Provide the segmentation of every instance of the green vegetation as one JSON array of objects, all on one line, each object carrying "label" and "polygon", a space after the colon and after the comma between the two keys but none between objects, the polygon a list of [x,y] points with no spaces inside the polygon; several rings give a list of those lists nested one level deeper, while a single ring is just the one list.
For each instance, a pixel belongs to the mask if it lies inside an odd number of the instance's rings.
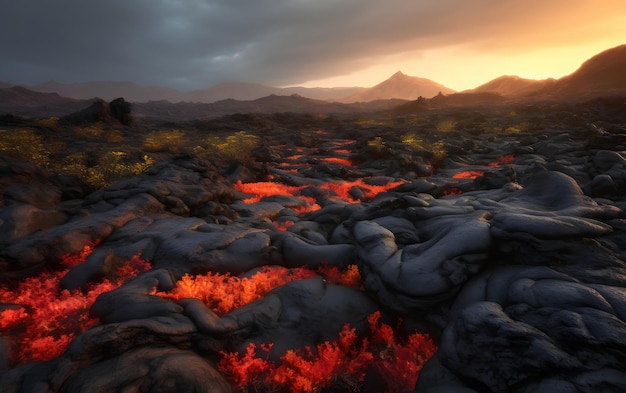
[{"label": "green vegetation", "polygon": [[437,123],[436,128],[437,132],[449,132],[455,130],[457,126],[457,122],[453,120],[444,120]]},{"label": "green vegetation", "polygon": [[413,149],[425,151],[430,153],[433,155],[434,161],[439,162],[443,161],[447,157],[447,153],[445,149],[444,142],[438,139],[433,141],[429,141],[415,133],[410,133],[402,136],[402,143],[412,148]]},{"label": "green vegetation", "polygon": [[244,131],[240,131],[225,137],[211,136],[206,139],[203,146],[197,146],[193,149],[196,154],[202,157],[220,157],[225,159],[244,163],[251,160],[253,151],[259,147],[259,137]]},{"label": "green vegetation", "polygon": [[143,145],[143,149],[148,152],[161,152],[180,153],[185,148],[186,144],[185,132],[178,130],[161,130],[151,132],[145,139]]},{"label": "green vegetation", "polygon": [[49,163],[49,154],[45,147],[44,138],[32,129],[28,128],[14,130],[0,130],[0,152],[11,158],[32,162],[41,166],[47,166]]},{"label": "green vegetation", "polygon": [[[0,153],[9,160],[30,162],[55,173],[63,173],[73,175],[95,188],[99,188],[107,186],[123,177],[140,173],[148,169],[155,162],[149,155],[144,155],[134,160],[129,160],[127,152],[119,151],[105,151],[95,155],[80,151],[69,152],[68,144],[58,139],[47,137],[30,128],[8,130],[0,129]],[[123,135],[120,131],[112,130],[103,131],[101,128],[98,134],[105,134],[105,140],[111,143],[117,143],[123,139]],[[93,132],[97,128],[91,128]]]}]

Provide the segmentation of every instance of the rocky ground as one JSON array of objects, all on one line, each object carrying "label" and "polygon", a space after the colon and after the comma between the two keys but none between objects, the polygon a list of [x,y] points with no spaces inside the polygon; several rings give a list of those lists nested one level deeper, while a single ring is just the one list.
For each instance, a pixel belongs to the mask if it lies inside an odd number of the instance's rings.
[{"label": "rocky ground", "polygon": [[[481,128],[503,114],[487,118],[474,112],[458,113],[454,125],[432,118],[418,126],[404,113],[392,123],[363,122],[353,129],[351,122],[336,120],[332,129],[311,131],[305,140],[296,128],[264,126],[262,142],[250,160],[234,164],[185,152],[167,157],[142,172],[95,191],[73,177],[53,176],[32,164],[6,161],[0,170],[0,265],[5,292],[43,271],[60,271],[67,255],[80,254],[87,244],[96,245],[84,261],[64,270],[58,286],[63,290],[88,292],[90,286],[114,275],[123,262],[140,255],[150,266],[113,290],[99,295],[89,310],[97,322],[73,338],[63,353],[44,361],[16,361],[10,333],[0,336],[2,392],[172,392],[176,391],[225,392],[234,388],[215,367],[216,356],[222,350],[245,352],[249,344],[273,343],[266,357],[279,363],[285,351],[334,340],[347,322],[360,334],[368,330],[368,317],[379,310],[388,321],[401,317],[404,332],[428,333],[438,348],[420,373],[415,392],[617,392],[626,390],[626,133],[622,117],[605,117],[612,109],[602,105],[592,122],[575,112],[527,115],[527,125],[488,132]],[[261,299],[221,315],[195,299],[175,299],[157,295],[172,290],[186,274],[225,273],[248,276],[265,266],[350,269],[355,264],[362,280],[359,289],[332,283],[322,275],[281,285]],[[367,377],[350,386],[329,385],[326,390],[382,391],[380,381]],[[20,310],[21,304],[4,296],[0,310]]]}]

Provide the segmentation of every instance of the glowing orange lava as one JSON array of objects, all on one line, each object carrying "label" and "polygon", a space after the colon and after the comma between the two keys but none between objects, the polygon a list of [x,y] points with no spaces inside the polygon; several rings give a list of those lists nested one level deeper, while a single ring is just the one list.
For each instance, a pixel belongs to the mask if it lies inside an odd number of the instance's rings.
[{"label": "glowing orange lava", "polygon": [[294,222],[290,220],[286,220],[284,221],[273,221],[272,223],[276,228],[278,230],[282,232],[284,232],[290,227],[294,224]]},{"label": "glowing orange lava", "polygon": [[361,282],[360,275],[356,265],[352,265],[343,273],[337,268],[322,264],[317,272],[304,268],[288,269],[284,267],[264,267],[252,276],[241,278],[227,273],[223,274],[210,272],[206,274],[193,276],[186,274],[177,282],[177,286],[171,292],[156,292],[157,296],[174,300],[179,300],[185,298],[195,298],[201,300],[216,313],[222,315],[251,302],[260,299],[270,291],[289,282],[315,277],[320,274],[326,277],[329,282],[352,286],[359,287]]},{"label": "glowing orange lava", "polygon": [[[238,182],[232,186],[237,190],[246,194],[253,195],[253,197],[244,199],[243,202],[249,204],[258,202],[264,197],[276,195],[291,196],[295,196],[307,202],[308,207],[297,207],[293,209],[297,212],[311,212],[319,209],[320,207],[312,197],[307,197],[300,195],[302,189],[309,186],[291,186],[280,183],[272,182],[264,182],[244,183]],[[362,201],[354,197],[350,194],[351,187],[358,187],[363,194],[365,199],[368,200],[383,192],[387,191],[404,183],[404,181],[400,181],[390,182],[384,185],[371,185],[366,183],[361,179],[353,181],[329,182],[318,186],[318,188],[333,191],[337,198],[349,203],[358,203]]]},{"label": "glowing orange lava", "polygon": [[514,154],[510,154],[508,155],[504,155],[497,158],[495,162],[491,162],[487,165],[493,167],[498,167],[504,165],[509,165],[514,163],[515,158]]},{"label": "glowing orange lava", "polygon": [[[424,364],[435,352],[437,347],[428,336],[415,333],[403,338],[398,336],[390,326],[380,322],[381,315],[379,311],[367,318],[371,333],[368,337],[359,338],[355,330],[346,324],[335,341],[322,343],[316,346],[316,352],[307,347],[285,352],[278,365],[270,361],[251,342],[244,354],[221,351],[218,369],[241,391],[266,391],[314,392],[337,383],[348,381],[355,386],[364,380],[367,371],[375,370],[386,385],[388,392],[398,392],[412,389]],[[322,274],[330,282],[355,287],[361,287],[361,278],[356,265],[351,265],[344,271],[324,264],[315,272],[306,268],[289,269],[282,267],[264,267],[252,276],[240,278],[227,274],[209,273],[193,277],[186,275],[178,282],[176,288],[168,293],[155,293],[159,296],[176,300],[189,297],[200,299],[217,313],[223,315],[250,302],[261,298],[272,289],[291,281],[309,278]],[[260,350],[268,354],[274,343],[260,345]]]},{"label": "glowing orange lava", "polygon": [[[244,355],[220,351],[221,358],[217,368],[237,387],[246,392],[248,387],[252,390],[286,390],[296,393],[313,392],[330,387],[334,384],[347,383],[354,388],[363,382],[368,371],[374,369],[386,386],[385,392],[399,392],[413,389],[423,365],[436,351],[436,346],[432,339],[426,335],[415,333],[404,339],[398,337],[390,326],[380,322],[381,312],[376,312],[368,317],[370,335],[359,339],[355,329],[345,324],[337,339],[318,344],[315,353],[308,347],[297,350],[289,350],[284,353],[278,365],[266,359],[260,357],[255,344],[250,343]],[[261,351],[268,353],[274,344],[261,345]]]},{"label": "glowing orange lava", "polygon": [[150,268],[149,263],[136,256],[129,260],[115,272],[115,277],[88,286],[85,291],[61,289],[59,284],[63,276],[68,272],[70,267],[83,262],[94,249],[95,244],[88,244],[79,254],[64,256],[61,264],[67,267],[59,271],[44,272],[37,276],[28,278],[18,284],[17,288],[0,287],[0,303],[15,305],[0,312],[0,326],[2,334],[10,337],[11,353],[10,363],[19,364],[37,360],[45,361],[59,356],[76,336],[95,324],[99,321],[89,317],[89,310],[97,297],[101,294],[117,288],[127,279]]},{"label": "glowing orange lava", "polygon": [[325,157],[320,160],[327,163],[336,164],[347,166],[352,166],[353,164],[351,160],[342,158],[332,157]]},{"label": "glowing orange lava", "polygon": [[471,170],[473,171],[462,171],[457,173],[453,175],[453,178],[458,179],[476,179],[476,178],[484,175],[484,171],[475,171]]}]

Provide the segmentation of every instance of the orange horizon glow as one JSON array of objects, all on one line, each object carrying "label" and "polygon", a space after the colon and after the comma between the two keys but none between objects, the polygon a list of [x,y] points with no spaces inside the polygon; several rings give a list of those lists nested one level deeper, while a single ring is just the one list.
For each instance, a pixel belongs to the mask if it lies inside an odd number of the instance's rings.
[{"label": "orange horizon glow", "polygon": [[626,30],[622,27],[624,35],[615,37],[605,37],[596,41],[579,45],[572,42],[567,44],[539,46],[532,48],[526,48],[514,53],[514,49],[495,51],[476,49],[459,46],[452,46],[426,50],[418,50],[390,56],[378,58],[376,64],[350,73],[327,78],[308,81],[296,86],[309,87],[372,87],[384,81],[398,71],[410,76],[429,79],[459,92],[477,87],[504,75],[514,75],[522,78],[539,80],[552,78],[557,79],[572,74],[588,59],[604,51],[625,43]]}]

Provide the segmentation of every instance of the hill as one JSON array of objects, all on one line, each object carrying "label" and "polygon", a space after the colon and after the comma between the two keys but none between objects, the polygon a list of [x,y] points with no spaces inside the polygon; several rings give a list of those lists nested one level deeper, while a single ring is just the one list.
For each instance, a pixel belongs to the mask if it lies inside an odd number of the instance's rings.
[{"label": "hill", "polygon": [[585,61],[575,72],[559,79],[534,80],[521,78],[516,76],[502,76],[466,92],[471,93],[495,93],[509,98],[524,99],[545,99],[568,100],[587,99],[595,97],[619,95],[626,94],[626,44],[602,52]]},{"label": "hill", "polygon": [[346,103],[355,102],[367,102],[375,100],[396,99],[414,100],[421,96],[428,98],[436,96],[438,93],[449,94],[455,91],[428,79],[410,76],[398,71],[388,79],[370,88],[365,89],[360,92],[343,98],[337,101]]},{"label": "hill", "polygon": [[145,102],[157,99],[164,99],[173,102],[177,102],[184,99],[184,94],[175,89],[163,87],[144,87],[131,82],[115,82],[101,81],[74,83],[61,83],[54,81],[50,81],[45,83],[28,87],[32,91],[56,93],[65,97],[82,100],[88,99],[99,98],[108,101],[121,97],[133,102]]},{"label": "hill", "polygon": [[61,96],[56,93],[47,93],[37,92],[18,86],[6,88],[0,88],[0,114],[7,113],[40,117],[51,116],[65,115],[81,109],[85,106],[85,101],[77,100]]},{"label": "hill", "polygon": [[464,93],[492,93],[504,96],[513,96],[530,95],[543,89],[548,85],[554,84],[555,80],[553,79],[538,80],[522,78],[518,76],[512,76],[506,75],[497,78],[471,90],[464,91]]},{"label": "hill", "polygon": [[552,91],[544,91],[544,94],[557,98],[562,98],[572,96],[578,96],[587,98],[601,96],[626,94],[626,45],[622,45],[617,47],[609,49],[598,54],[583,63],[578,70],[573,73],[558,80]]}]

